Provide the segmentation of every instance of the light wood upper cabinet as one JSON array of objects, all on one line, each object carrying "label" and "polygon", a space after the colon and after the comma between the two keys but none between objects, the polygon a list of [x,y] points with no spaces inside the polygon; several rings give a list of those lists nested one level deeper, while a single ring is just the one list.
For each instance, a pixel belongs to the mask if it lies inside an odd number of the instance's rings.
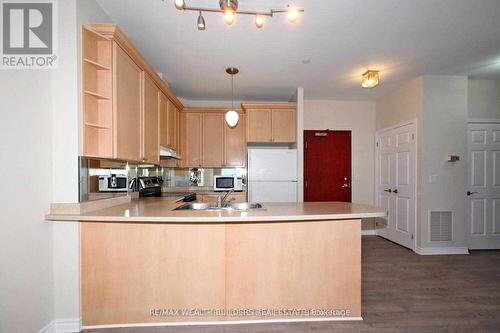
[{"label": "light wood upper cabinet", "polygon": [[151,79],[148,74],[144,73],[143,86],[143,108],[141,125],[142,139],[142,161],[159,164],[159,89]]},{"label": "light wood upper cabinet", "polygon": [[202,167],[219,167],[224,165],[224,133],[225,121],[224,114],[214,113],[206,113],[202,115]]},{"label": "light wood upper cabinet", "polygon": [[178,149],[178,138],[179,110],[175,107],[173,103],[169,103],[169,146],[173,149],[177,151]]},{"label": "light wood upper cabinet", "polygon": [[246,164],[246,120],[245,115],[240,113],[240,120],[236,127],[230,128],[225,121],[225,109],[201,108],[190,108],[181,112],[182,121],[181,126],[181,154],[183,158],[182,166],[187,167],[210,167],[214,168],[229,167],[244,167]]},{"label": "light wood upper cabinet", "polygon": [[159,164],[159,145],[179,150],[179,121],[178,110],[183,108],[182,104],[172,92],[168,86],[116,25],[112,24],[91,24],[82,27],[82,127],[82,156],[108,158],[132,161],[146,161]]},{"label": "light wood upper cabinet", "polygon": [[242,105],[246,112],[247,116],[247,142],[252,143],[292,143],[296,142],[296,107],[294,103],[243,103]]},{"label": "light wood upper cabinet", "polygon": [[181,128],[183,141],[182,142],[182,152],[183,158],[181,163],[183,167],[200,167],[202,164],[202,113],[182,113],[181,118]]},{"label": "light wood upper cabinet", "polygon": [[247,140],[249,142],[272,142],[272,109],[248,109],[247,112],[247,116],[248,122],[247,126],[248,130],[247,135],[248,135]]},{"label": "light wood upper cabinet", "polygon": [[240,118],[238,124],[233,128],[229,127],[224,121],[225,157],[224,166],[233,167],[242,167],[246,165],[246,118],[244,114],[240,114]]},{"label": "light wood upper cabinet", "polygon": [[159,92],[159,101],[160,123],[160,146],[167,147],[168,147],[169,140],[168,133],[169,128],[168,127],[168,100],[166,96],[161,92]]},{"label": "light wood upper cabinet", "polygon": [[180,147],[179,133],[180,129],[180,113],[178,108],[164,95],[160,93],[160,134],[160,145],[164,147],[169,148],[175,150],[179,155]]},{"label": "light wood upper cabinet", "polygon": [[175,110],[176,117],[175,115],[176,122],[175,131],[175,141],[176,143],[175,148],[176,152],[177,150],[178,156],[182,156],[181,147],[181,136],[180,132],[181,132],[180,128],[181,118],[181,113],[179,109],[177,107]]},{"label": "light wood upper cabinet", "polygon": [[87,27],[82,27],[82,89],[83,143],[82,152],[84,156],[113,158],[113,118],[112,95],[112,41],[94,31]]},{"label": "light wood upper cabinet", "polygon": [[295,109],[272,109],[272,132],[273,142],[284,143],[290,143],[296,141],[296,126]]},{"label": "light wood upper cabinet", "polygon": [[114,83],[113,88],[113,109],[114,145],[114,158],[129,160],[141,160],[141,117],[142,71],[121,47],[114,42],[113,45],[113,79]]}]

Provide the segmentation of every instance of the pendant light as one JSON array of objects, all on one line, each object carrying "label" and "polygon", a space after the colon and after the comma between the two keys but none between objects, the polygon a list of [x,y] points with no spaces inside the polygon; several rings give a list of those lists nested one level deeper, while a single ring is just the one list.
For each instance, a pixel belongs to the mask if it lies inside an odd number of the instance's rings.
[{"label": "pendant light", "polygon": [[198,30],[205,30],[206,28],[205,21],[202,15],[202,13],[200,10],[198,20],[197,19],[197,24]]},{"label": "pendant light", "polygon": [[233,128],[238,124],[239,120],[239,114],[234,109],[234,75],[238,74],[239,70],[238,69],[233,67],[230,67],[226,69],[226,73],[227,73],[232,76],[231,77],[231,110],[228,111],[225,116],[226,123],[227,123],[229,127]]}]

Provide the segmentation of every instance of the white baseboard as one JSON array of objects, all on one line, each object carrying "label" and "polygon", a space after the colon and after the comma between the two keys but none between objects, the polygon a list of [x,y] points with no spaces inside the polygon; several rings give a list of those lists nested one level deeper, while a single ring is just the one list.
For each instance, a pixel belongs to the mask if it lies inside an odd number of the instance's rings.
[{"label": "white baseboard", "polygon": [[466,247],[433,247],[427,248],[417,247],[414,252],[420,255],[460,255],[469,254],[468,248]]},{"label": "white baseboard", "polygon": [[77,333],[81,331],[81,321],[78,317],[74,319],[58,319],[54,320],[39,331],[38,333]]},{"label": "white baseboard", "polygon": [[377,235],[376,230],[377,229],[365,229],[367,230],[362,230],[361,233],[362,236],[373,235]]},{"label": "white baseboard", "polygon": [[99,325],[83,326],[82,329],[94,329],[117,328],[146,327],[154,327],[177,326],[189,326],[222,325],[249,324],[279,323],[319,322],[332,321],[363,321],[362,317],[324,317],[320,318],[308,318],[286,319],[255,320],[220,321],[190,322],[176,322],[154,323],[117,324],[109,325]]}]

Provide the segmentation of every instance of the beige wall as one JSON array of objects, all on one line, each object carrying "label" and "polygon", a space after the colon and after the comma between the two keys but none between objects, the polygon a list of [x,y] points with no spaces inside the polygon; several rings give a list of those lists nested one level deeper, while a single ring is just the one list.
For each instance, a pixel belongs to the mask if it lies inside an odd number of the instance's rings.
[{"label": "beige wall", "polygon": [[[322,130],[326,129],[337,130],[352,130],[352,201],[356,203],[374,204],[374,151],[375,129],[375,103],[363,101],[306,100],[304,104],[303,125],[305,130]],[[364,225],[364,229],[372,229],[372,223],[365,221]]]},{"label": "beige wall", "polygon": [[0,169],[2,176],[2,188],[0,198],[2,212],[0,238],[0,332],[36,332],[53,320],[52,238],[52,224],[44,221],[44,216],[48,211],[52,194],[51,173],[52,168],[51,135],[52,108],[51,97],[51,70],[2,70],[0,77],[0,86],[1,114],[3,127],[0,133]]},{"label": "beige wall", "polygon": [[[416,120],[417,126],[417,207],[416,226],[417,234],[417,246],[424,248],[435,247],[461,247],[466,246],[466,233],[467,217],[465,196],[467,179],[467,161],[466,132],[468,91],[467,78],[463,76],[443,76],[425,75],[417,78],[390,94],[378,100],[376,104],[377,129],[387,128],[409,120]],[[430,210],[451,210],[454,214],[453,241],[448,243],[440,242],[430,242],[428,215]],[[454,163],[444,162],[447,154],[458,154],[461,158],[460,162]],[[429,184],[429,176],[434,176],[436,182]]]},{"label": "beige wall", "polygon": [[[419,239],[421,247],[440,247],[445,246],[462,247],[467,246],[467,200],[465,194],[467,190],[467,121],[468,79],[464,76],[442,76],[428,75],[423,77],[423,163],[420,169],[422,184],[421,190],[420,225],[420,235]],[[442,242],[430,242],[429,227],[429,211],[453,211],[453,241],[448,243]],[[460,156],[460,161],[452,163],[444,161],[449,153]],[[431,184],[429,180],[430,175],[435,177],[435,182]]]},{"label": "beige wall", "polygon": [[376,101],[376,128],[377,130],[393,126],[400,123],[418,118],[422,107],[422,78],[419,77],[400,87],[399,89]]},{"label": "beige wall", "polygon": [[468,99],[468,117],[471,119],[500,119],[500,80],[469,80]]}]

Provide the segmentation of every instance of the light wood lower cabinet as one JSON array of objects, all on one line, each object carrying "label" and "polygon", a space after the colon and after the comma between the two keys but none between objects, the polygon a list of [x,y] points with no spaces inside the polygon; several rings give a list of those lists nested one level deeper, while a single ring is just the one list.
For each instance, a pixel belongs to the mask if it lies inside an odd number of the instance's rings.
[{"label": "light wood lower cabinet", "polygon": [[120,48],[115,41],[113,44],[113,53],[114,57],[113,66],[113,103],[114,153],[114,158],[141,161],[141,101],[142,71],[121,47]]},{"label": "light wood lower cabinet", "polygon": [[158,164],[159,162],[159,97],[158,99],[159,92],[158,88],[148,75],[144,72],[143,87],[143,97],[142,124],[141,128],[142,132],[142,160],[146,162]]}]

